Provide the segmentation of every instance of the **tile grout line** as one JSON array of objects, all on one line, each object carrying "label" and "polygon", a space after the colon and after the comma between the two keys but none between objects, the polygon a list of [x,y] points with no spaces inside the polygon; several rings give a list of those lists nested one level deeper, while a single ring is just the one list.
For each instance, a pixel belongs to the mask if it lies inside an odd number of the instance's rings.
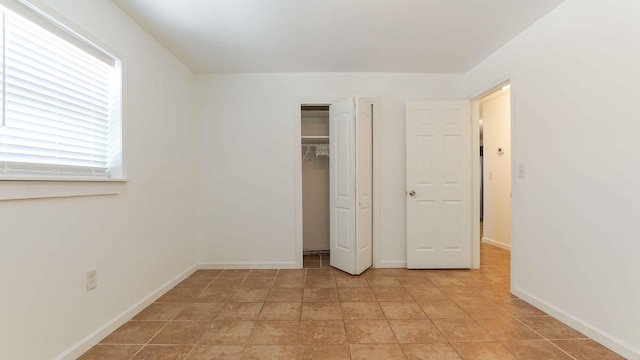
[{"label": "tile grout line", "polygon": [[[461,309],[464,313],[493,338],[493,340],[489,341],[480,341],[483,342],[488,342],[497,343],[515,357],[517,356],[507,348],[504,347],[497,338],[490,333],[487,328],[483,326],[466,310],[459,305],[457,301],[452,298],[444,291],[443,292],[442,286],[438,286],[433,284],[435,288],[442,292],[450,301]],[[442,334],[442,330],[434,323],[432,318],[427,315],[427,318],[433,325],[443,336],[447,341],[449,345],[461,359],[464,359],[463,355],[458,351],[454,345],[454,343]],[[454,278],[456,278],[463,283],[467,287],[471,288],[475,291],[481,291],[462,279],[457,278],[454,273]],[[482,294],[479,294],[483,299],[489,301],[493,301]],[[417,301],[414,297],[409,294],[413,300],[417,303]],[[430,281],[426,276],[425,278]],[[489,278],[489,280],[493,280]]]},{"label": "tile grout line", "polygon": [[[148,346],[150,342],[162,332],[170,323],[172,321],[182,312],[186,306],[187,305],[183,304],[182,305],[181,311],[177,313],[169,320],[167,322],[157,333],[148,340],[146,344],[141,347],[132,357],[130,360],[132,359],[146,347]],[[209,282],[198,294],[198,295],[204,291],[220,274],[219,274],[210,281]],[[192,352],[195,347],[195,345],[194,344],[189,352],[188,354],[187,352],[187,357]]]},{"label": "tile grout line", "polygon": [[[153,336],[129,359],[133,360],[144,348],[148,346],[153,339],[158,336],[158,334],[168,326],[170,322],[174,320],[182,311],[188,305],[181,302],[182,307],[180,312],[175,315]],[[224,271],[224,270],[218,274],[208,282],[206,286],[201,290],[197,293],[196,297],[202,293],[206,289],[210,286],[212,282],[220,276]],[[195,348],[194,344],[191,349],[187,354],[186,359]]]},{"label": "tile grout line", "polygon": [[[221,309],[216,315],[212,322],[219,321],[226,321],[224,320],[219,319],[220,314],[227,306],[228,305],[238,289],[239,288],[234,288],[232,294],[226,299],[225,300]],[[251,271],[251,269],[242,279],[238,285],[241,285],[247,277]],[[243,348],[241,354],[244,353],[245,348],[246,348],[245,344],[238,344],[243,346]],[[210,328],[211,329],[212,328],[212,324],[211,323]],[[225,320],[228,321],[232,321],[230,320]],[[222,273],[218,276],[222,275]]]},{"label": "tile grout line", "polygon": [[[185,360],[189,360],[188,359],[196,348],[201,342],[203,337],[207,330],[200,335],[200,339],[197,341],[196,342],[191,349],[186,355],[184,358]],[[209,324],[209,329],[211,329],[212,325],[210,321]]]},{"label": "tile grout line", "polygon": [[[570,357],[571,359],[576,360],[578,360],[576,358],[555,344],[545,336],[540,333],[522,321],[518,318],[516,316],[512,315],[512,317],[522,324],[541,337],[545,341],[549,343],[554,347],[561,351],[563,353]],[[552,318],[554,317],[548,316]]]},{"label": "tile grout line", "polygon": [[168,320],[167,323],[161,328],[139,349],[138,350],[130,359],[131,360],[135,358],[153,339],[154,338],[165,328],[168,326],[169,322]]}]

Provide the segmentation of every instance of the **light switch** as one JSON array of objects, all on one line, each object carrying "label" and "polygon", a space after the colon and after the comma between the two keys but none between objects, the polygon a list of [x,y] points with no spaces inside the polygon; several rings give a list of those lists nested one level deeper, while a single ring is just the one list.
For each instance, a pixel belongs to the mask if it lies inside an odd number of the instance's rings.
[{"label": "light switch", "polygon": [[524,179],[526,176],[526,170],[525,165],[521,165],[523,164],[519,165],[518,166],[518,178]]}]

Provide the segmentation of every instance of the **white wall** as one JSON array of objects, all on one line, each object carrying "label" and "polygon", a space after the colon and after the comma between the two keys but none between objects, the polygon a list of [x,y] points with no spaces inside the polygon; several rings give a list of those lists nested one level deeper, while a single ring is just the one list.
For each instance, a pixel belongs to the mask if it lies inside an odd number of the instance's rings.
[{"label": "white wall", "polygon": [[536,303],[631,359],[640,359],[640,289],[638,285],[640,244],[637,225],[640,218],[640,165],[637,138],[640,128],[637,105],[640,98],[640,20],[640,2],[636,0],[603,1],[599,0],[568,0],[467,74],[469,96],[474,96],[513,75],[511,94],[514,98],[514,132],[513,155],[517,164],[526,164],[526,179],[515,179],[513,204],[514,226],[512,234],[513,282],[515,293]]},{"label": "white wall", "polygon": [[300,151],[294,146],[294,129],[296,105],[300,98],[315,98],[363,96],[380,97],[382,102],[381,155],[381,241],[378,245],[379,266],[404,266],[406,261],[405,206],[405,101],[412,99],[452,99],[461,97],[463,88],[461,75],[380,74],[228,74],[196,76],[199,156],[198,180],[201,199],[200,217],[203,230],[199,251],[201,262],[219,265],[223,263],[270,266],[291,266],[296,262],[295,237],[295,191],[294,152]]},{"label": "white wall", "polygon": [[[511,242],[510,238],[511,228],[511,163],[510,96],[509,91],[505,90],[495,96],[490,97],[486,102],[481,101],[483,120],[483,189],[484,193],[483,202],[483,241],[509,250]],[[504,153],[498,154],[498,148],[502,149]]]},{"label": "white wall", "polygon": [[302,163],[303,233],[303,251],[328,251],[330,246],[329,236],[330,238],[329,187],[329,157],[321,156],[316,158],[313,149],[307,158],[303,158]]},{"label": "white wall", "polygon": [[[47,4],[126,57],[125,120],[126,163],[129,181],[119,187],[121,191],[119,195],[8,201],[0,201],[0,340],[0,359],[36,360],[51,359],[61,354],[195,264],[193,221],[192,101],[193,75],[109,1],[46,0]],[[90,292],[85,290],[85,272],[94,266],[98,272],[98,288]]]}]

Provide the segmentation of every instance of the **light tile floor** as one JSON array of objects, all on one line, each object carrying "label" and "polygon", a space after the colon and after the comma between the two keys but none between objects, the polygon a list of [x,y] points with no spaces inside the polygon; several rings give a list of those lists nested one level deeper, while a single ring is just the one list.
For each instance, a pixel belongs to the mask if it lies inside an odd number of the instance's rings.
[{"label": "light tile floor", "polygon": [[199,270],[167,293],[85,354],[80,359],[136,360],[149,359],[157,360],[252,359],[386,359],[488,359],[552,360],[556,359],[601,360],[621,358],[590,339],[509,293],[509,252],[483,243],[481,270],[436,270],[370,269],[360,276],[352,276],[326,266],[328,262],[320,256],[305,258],[305,270]]}]

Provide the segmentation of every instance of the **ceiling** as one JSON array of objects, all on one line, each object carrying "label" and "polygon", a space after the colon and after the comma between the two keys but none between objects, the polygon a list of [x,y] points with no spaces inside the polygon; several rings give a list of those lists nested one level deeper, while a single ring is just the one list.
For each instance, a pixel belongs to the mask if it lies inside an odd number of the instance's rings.
[{"label": "ceiling", "polygon": [[464,73],[483,60],[564,0],[161,0],[112,0],[118,5],[172,52],[195,73],[282,72],[371,72]]}]

